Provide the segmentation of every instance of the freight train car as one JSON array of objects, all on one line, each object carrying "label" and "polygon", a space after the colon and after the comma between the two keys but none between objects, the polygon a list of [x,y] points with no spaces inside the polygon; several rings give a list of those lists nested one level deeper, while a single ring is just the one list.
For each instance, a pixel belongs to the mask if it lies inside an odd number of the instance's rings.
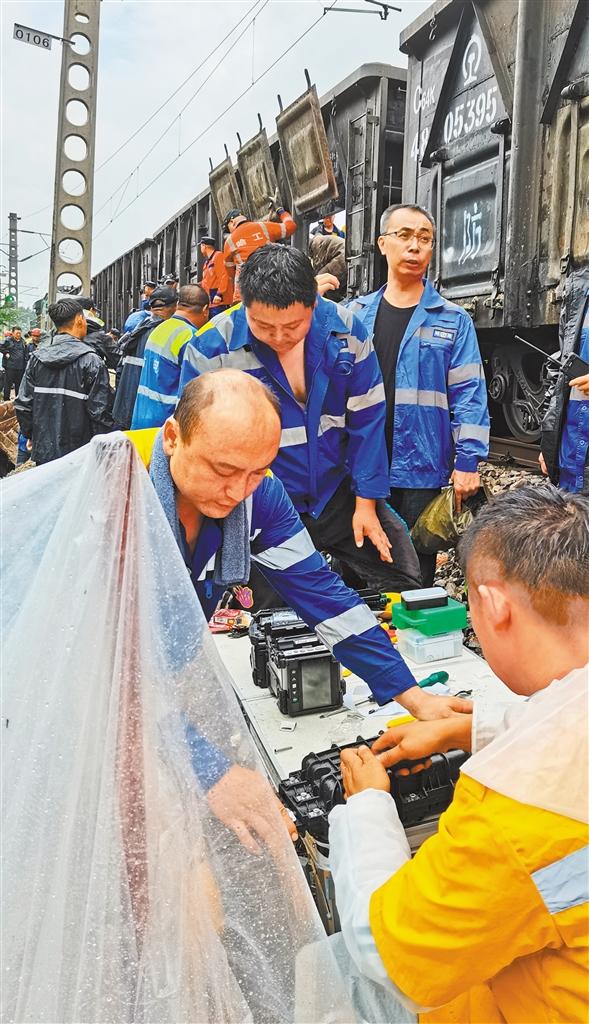
[{"label": "freight train car", "polygon": [[475,324],[487,368],[495,434],[505,427],[518,439],[532,442],[538,438],[543,395],[543,360],[514,339],[517,332],[547,351],[556,350],[560,304],[566,275],[589,260],[589,4],[582,0],[438,0],[401,35],[401,50],[408,55],[406,134],[402,200],[426,206],[434,213],[438,227],[431,274],[442,293],[468,310]]},{"label": "freight train car", "polygon": [[213,234],[222,247],[220,221],[234,205],[256,219],[267,212],[266,194],[277,192],[283,204],[293,212],[298,226],[292,243],[307,250],[311,223],[328,214],[345,210],[347,259],[349,264],[348,287],[351,294],[372,289],[382,283],[383,265],[375,245],[380,214],[386,206],[401,200],[404,122],[406,103],[406,70],[379,64],[364,65],[319,100],[307,74],[307,90],[285,109],[278,96],[277,133],[269,141],[260,120],[258,133],[244,144],[238,132],[237,165],[233,164],[227,146],[225,160],[211,171],[208,187],[150,236],[95,275],[92,290],[107,322],[120,327],[130,309],[138,305],[141,282],[175,271],[182,283],[199,280],[202,272],[199,238]]}]

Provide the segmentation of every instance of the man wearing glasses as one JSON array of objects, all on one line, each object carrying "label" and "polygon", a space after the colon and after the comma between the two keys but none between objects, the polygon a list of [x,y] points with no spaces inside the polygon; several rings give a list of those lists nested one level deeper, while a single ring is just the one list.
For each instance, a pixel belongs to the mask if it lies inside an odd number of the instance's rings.
[{"label": "man wearing glasses", "polygon": [[[488,456],[489,424],[485,378],[475,330],[466,311],[442,297],[426,278],[433,251],[435,224],[430,213],[416,205],[392,205],[382,214],[378,245],[388,264],[387,284],[374,293],[355,299],[350,308],[373,336],[373,343],[384,379],[386,402],[385,434],[390,463],[391,504],[411,528],[431,499],[451,480],[459,510],[463,499],[475,493],[481,485],[477,464]],[[435,555],[419,554],[424,587],[432,584],[435,571]]]}]

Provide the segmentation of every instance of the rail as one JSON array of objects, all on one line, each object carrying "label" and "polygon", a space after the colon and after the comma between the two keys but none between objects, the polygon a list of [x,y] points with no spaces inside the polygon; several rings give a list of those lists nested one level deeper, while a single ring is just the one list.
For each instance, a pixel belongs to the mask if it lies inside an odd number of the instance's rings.
[{"label": "rail", "polygon": [[489,462],[506,465],[517,465],[540,473],[538,458],[540,449],[538,444],[520,441],[510,437],[503,437],[491,436],[490,443]]}]

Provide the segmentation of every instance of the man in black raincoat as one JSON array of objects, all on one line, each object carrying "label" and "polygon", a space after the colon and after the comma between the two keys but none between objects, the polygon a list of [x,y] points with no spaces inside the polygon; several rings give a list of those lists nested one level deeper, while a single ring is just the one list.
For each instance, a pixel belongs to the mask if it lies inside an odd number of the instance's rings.
[{"label": "man in black raincoat", "polygon": [[81,304],[74,299],[64,298],[49,307],[48,312],[57,332],[50,344],[40,346],[30,357],[15,405],[15,409],[22,434],[32,441],[32,459],[37,464],[49,462],[84,445],[96,434],[108,432],[113,428],[112,408],[113,394],[109,384],[107,368],[95,349],[86,343],[87,324]]}]

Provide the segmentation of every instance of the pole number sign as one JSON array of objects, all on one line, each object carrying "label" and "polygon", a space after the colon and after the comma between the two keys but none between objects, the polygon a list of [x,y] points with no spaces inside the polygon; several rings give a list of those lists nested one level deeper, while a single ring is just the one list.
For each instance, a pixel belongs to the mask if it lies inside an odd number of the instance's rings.
[{"label": "pole number sign", "polygon": [[52,36],[46,33],[29,28],[15,23],[14,25],[13,38],[50,51],[52,44]]}]

